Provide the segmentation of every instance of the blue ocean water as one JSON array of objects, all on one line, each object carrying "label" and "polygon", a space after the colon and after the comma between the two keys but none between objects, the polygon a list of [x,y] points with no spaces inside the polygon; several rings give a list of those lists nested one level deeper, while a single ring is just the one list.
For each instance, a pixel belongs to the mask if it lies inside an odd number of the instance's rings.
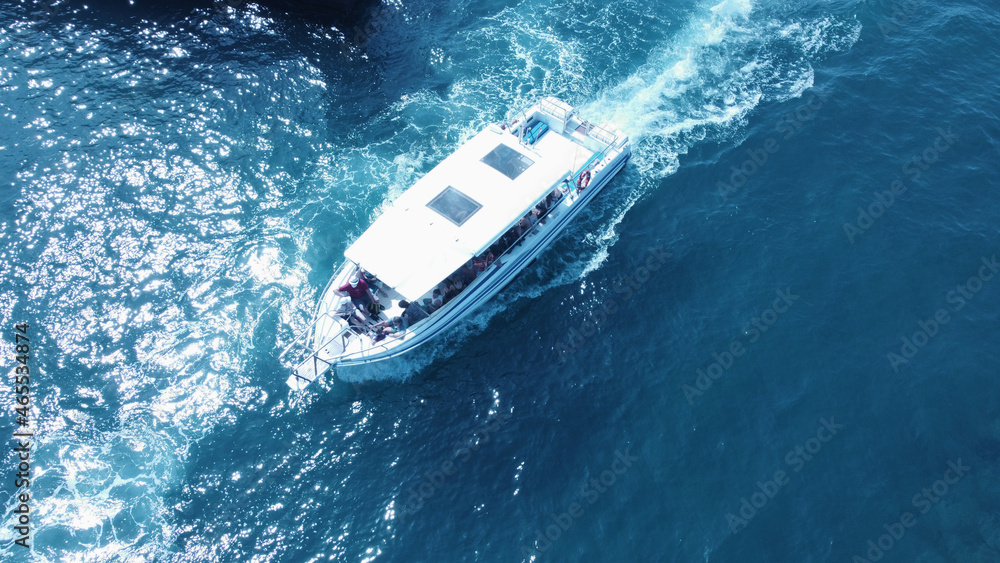
[{"label": "blue ocean water", "polygon": [[[0,4],[0,168],[3,172],[0,262],[0,317],[8,382],[0,396],[6,429],[15,432],[15,323],[28,323],[31,340],[31,550],[15,545],[17,442],[10,439],[1,467],[6,502],[0,549],[3,561],[674,561],[749,562],[859,561],[1000,562],[1000,418],[998,414],[1000,199],[995,165],[1000,137],[1000,16],[982,0],[830,2],[698,1],[653,2],[443,2],[386,0],[352,30],[288,17],[245,3],[149,9],[26,2]],[[634,158],[563,238],[475,318],[427,350],[373,373],[330,374],[301,395],[290,393],[278,354],[306,325],[317,297],[348,245],[391,200],[477,130],[542,95],[559,96],[631,134]]]}]

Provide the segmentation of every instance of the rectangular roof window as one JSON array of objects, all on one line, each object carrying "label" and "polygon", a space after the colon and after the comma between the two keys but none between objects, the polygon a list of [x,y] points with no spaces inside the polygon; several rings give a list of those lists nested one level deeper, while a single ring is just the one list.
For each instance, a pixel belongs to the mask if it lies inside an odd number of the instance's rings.
[{"label": "rectangular roof window", "polygon": [[501,143],[493,150],[483,157],[481,161],[500,172],[512,180],[516,178],[535,162],[520,153],[516,150]]},{"label": "rectangular roof window", "polygon": [[458,226],[463,224],[483,206],[460,191],[453,187],[448,186],[426,205]]}]

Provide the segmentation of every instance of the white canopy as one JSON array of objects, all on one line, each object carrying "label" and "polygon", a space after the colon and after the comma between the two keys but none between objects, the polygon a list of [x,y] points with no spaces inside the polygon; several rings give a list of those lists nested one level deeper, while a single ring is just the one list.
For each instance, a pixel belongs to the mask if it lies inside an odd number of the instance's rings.
[{"label": "white canopy", "polygon": [[[400,196],[345,252],[346,257],[369,271],[409,300],[417,300],[466,262],[483,251],[523,216],[535,203],[569,175],[572,167],[592,155],[590,151],[556,134],[546,135],[535,147],[549,146],[533,151],[521,146],[514,135],[491,126],[475,136],[435,167]],[[533,162],[514,179],[480,160],[502,143]],[[457,209],[455,218],[458,224],[427,205],[450,187],[444,207]],[[509,151],[500,150],[522,164],[526,161]]]}]

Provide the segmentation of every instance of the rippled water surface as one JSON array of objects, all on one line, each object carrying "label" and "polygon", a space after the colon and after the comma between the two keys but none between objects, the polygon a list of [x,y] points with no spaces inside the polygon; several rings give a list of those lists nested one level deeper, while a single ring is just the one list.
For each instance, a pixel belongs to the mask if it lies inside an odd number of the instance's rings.
[{"label": "rippled water surface", "polygon": [[[998,17],[987,3],[847,2],[412,2],[385,1],[349,30],[240,3],[164,8],[13,2],[0,5],[0,200],[0,307],[5,365],[15,373],[14,323],[29,323],[33,437],[31,551],[16,545],[15,440],[4,455],[5,524],[0,529],[4,561],[1000,561],[998,363],[1000,288],[991,265],[1000,247],[996,154],[1000,137]],[[564,237],[474,318],[425,350],[372,372],[329,374],[303,394],[291,394],[278,353],[307,326],[315,301],[347,247],[393,199],[474,133],[541,95],[560,95],[596,121],[611,121],[632,137],[634,158]],[[9,384],[1,402],[12,433],[17,395]],[[913,522],[891,535],[906,512]]]}]

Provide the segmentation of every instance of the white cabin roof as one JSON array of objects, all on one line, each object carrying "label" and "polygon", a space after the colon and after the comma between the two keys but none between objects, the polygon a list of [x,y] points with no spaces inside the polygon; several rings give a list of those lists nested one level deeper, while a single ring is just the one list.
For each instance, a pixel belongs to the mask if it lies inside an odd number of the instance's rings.
[{"label": "white cabin roof", "polygon": [[[529,211],[533,205],[591,156],[593,152],[551,130],[531,150],[521,145],[514,135],[491,125],[476,135],[435,167],[397,198],[391,205],[345,252],[346,257],[369,271],[409,300],[417,300],[466,262],[483,251]],[[512,176],[526,164],[522,156],[532,161],[514,180],[481,160],[502,144],[508,147],[493,155],[505,161]],[[443,192],[447,192],[436,206],[452,215],[453,220],[427,206]],[[456,195],[454,189],[467,197]]]}]

